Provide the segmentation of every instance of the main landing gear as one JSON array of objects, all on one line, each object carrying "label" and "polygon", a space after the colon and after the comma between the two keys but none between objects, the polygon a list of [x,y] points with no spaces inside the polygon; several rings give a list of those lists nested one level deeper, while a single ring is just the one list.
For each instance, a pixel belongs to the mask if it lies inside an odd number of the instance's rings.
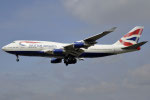
[{"label": "main landing gear", "polygon": [[77,63],[77,59],[73,57],[69,56],[70,57],[65,57],[64,59],[64,63],[65,63],[67,67],[68,65],[69,64],[73,64]]},{"label": "main landing gear", "polygon": [[17,58],[16,61],[19,62],[19,57],[20,56],[16,55]]}]

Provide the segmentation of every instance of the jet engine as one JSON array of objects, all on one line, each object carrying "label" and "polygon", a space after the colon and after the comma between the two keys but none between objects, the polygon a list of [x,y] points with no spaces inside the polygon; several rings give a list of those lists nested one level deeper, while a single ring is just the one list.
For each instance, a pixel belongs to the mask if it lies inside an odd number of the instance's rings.
[{"label": "jet engine", "polygon": [[62,49],[55,49],[51,52],[54,54],[63,54],[64,50]]},{"label": "jet engine", "polygon": [[74,42],[74,46],[73,44],[74,48],[81,48],[86,46],[84,42]]},{"label": "jet engine", "polygon": [[51,61],[51,63],[61,63],[62,61],[62,59],[56,58],[52,58]]}]

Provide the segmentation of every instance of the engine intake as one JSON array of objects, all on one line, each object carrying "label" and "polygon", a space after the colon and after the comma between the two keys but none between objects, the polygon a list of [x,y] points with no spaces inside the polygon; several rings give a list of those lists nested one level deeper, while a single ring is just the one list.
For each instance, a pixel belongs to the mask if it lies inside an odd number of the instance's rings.
[{"label": "engine intake", "polygon": [[85,46],[85,43],[83,42],[74,42],[74,48],[80,48]]}]

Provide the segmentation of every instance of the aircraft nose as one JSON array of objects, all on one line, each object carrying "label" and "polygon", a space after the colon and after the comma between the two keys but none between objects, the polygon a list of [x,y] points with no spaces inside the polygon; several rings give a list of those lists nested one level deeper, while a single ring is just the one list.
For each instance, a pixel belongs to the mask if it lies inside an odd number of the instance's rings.
[{"label": "aircraft nose", "polygon": [[3,45],[2,50],[5,51],[6,49],[5,45],[4,47]]}]

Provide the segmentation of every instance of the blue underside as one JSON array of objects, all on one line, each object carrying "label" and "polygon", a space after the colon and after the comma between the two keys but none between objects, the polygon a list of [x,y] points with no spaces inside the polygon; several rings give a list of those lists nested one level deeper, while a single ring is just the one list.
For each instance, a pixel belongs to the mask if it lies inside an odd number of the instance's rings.
[{"label": "blue underside", "polygon": [[[28,56],[40,56],[45,57],[58,56],[63,56],[61,57],[66,56],[62,54],[56,55],[51,55],[47,54],[42,51],[6,51],[9,53],[17,55]],[[79,56],[82,57],[102,57],[111,55],[115,55],[112,53],[85,53],[87,52],[83,53]]]}]

